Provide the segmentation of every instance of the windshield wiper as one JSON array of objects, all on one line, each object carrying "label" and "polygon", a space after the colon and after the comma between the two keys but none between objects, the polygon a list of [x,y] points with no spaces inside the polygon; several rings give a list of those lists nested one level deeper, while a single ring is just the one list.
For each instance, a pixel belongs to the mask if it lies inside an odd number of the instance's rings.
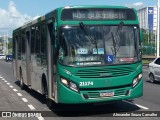
[{"label": "windshield wiper", "polygon": [[118,26],[117,30],[117,34],[118,33],[122,30],[124,23],[125,22],[121,21]]},{"label": "windshield wiper", "polygon": [[111,46],[111,48],[112,52],[116,58],[117,51],[116,44],[116,42],[112,31],[111,33],[113,45],[114,51]]},{"label": "windshield wiper", "polygon": [[81,22],[79,23],[80,27],[83,31],[90,41],[91,43],[95,45],[97,54],[98,54],[98,52],[97,41],[91,36],[90,35],[89,31],[88,30],[84,24],[85,23]]},{"label": "windshield wiper", "polygon": [[84,22],[81,22],[79,23],[80,27],[88,38],[91,42],[93,44],[97,44],[97,41],[94,39],[92,38],[94,37],[90,36],[90,34],[88,30],[84,24],[82,23]]},{"label": "windshield wiper", "polygon": [[[111,32],[112,39],[114,51],[111,47],[112,52],[112,54],[113,52],[116,57],[118,50],[119,52],[119,46],[120,48],[119,43],[120,41],[119,32],[122,30],[124,23],[125,22],[121,21],[118,26],[115,34],[115,37],[114,36],[113,32]],[[116,37],[116,40],[115,38]]]},{"label": "windshield wiper", "polygon": [[[121,38],[120,37],[120,33],[122,30],[124,23],[125,22],[121,21],[118,26],[117,28],[116,35],[116,40],[117,46],[118,44],[119,45]],[[118,46],[118,47],[119,47],[120,46]],[[117,49],[118,49],[118,48],[117,47]]]},{"label": "windshield wiper", "polygon": [[[118,26],[115,34],[115,37],[114,36],[113,32],[111,32],[113,44],[114,52],[115,57],[116,56],[118,51],[119,51],[120,46],[119,45],[120,41],[120,37],[119,33],[120,33],[123,27],[124,23],[125,22],[121,21]],[[112,51],[113,53],[113,50],[111,47]],[[116,40],[115,38],[116,37]]]}]

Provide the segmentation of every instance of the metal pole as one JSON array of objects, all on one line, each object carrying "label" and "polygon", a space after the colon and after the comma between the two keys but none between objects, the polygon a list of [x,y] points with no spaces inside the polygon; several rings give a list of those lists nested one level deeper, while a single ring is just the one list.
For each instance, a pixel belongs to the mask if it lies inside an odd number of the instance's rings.
[{"label": "metal pole", "polygon": [[160,20],[159,22],[159,16],[160,18],[159,12],[160,0],[158,0],[157,15],[158,13],[157,18],[157,57],[159,57],[159,27],[160,23],[159,25]]},{"label": "metal pole", "polygon": [[148,29],[148,45],[149,43],[149,27]]},{"label": "metal pole", "polygon": [[8,31],[7,29],[7,34],[6,39],[7,37],[6,42],[7,42],[6,45],[6,54],[8,54]]},{"label": "metal pole", "polygon": [[156,36],[157,31],[155,29],[155,56],[157,56],[156,51],[156,46],[157,34]]}]

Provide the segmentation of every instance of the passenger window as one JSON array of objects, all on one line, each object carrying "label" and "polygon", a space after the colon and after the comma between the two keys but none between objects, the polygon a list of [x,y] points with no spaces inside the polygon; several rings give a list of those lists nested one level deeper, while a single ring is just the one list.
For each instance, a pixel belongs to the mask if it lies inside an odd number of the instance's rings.
[{"label": "passenger window", "polygon": [[156,64],[160,65],[160,58],[159,58],[155,61],[155,65]]}]

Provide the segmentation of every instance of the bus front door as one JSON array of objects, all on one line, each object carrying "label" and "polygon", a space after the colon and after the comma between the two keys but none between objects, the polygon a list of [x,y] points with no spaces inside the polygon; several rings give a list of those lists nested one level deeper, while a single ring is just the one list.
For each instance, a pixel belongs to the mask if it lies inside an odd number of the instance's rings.
[{"label": "bus front door", "polygon": [[56,67],[54,63],[55,63],[54,58],[54,54],[55,50],[54,49],[55,37],[54,33],[55,35],[54,28],[54,21],[55,20],[51,19],[47,22],[47,50],[48,56],[47,60],[48,58],[47,64],[48,62],[47,66],[48,72],[48,97],[53,98],[51,99],[55,99],[55,88],[54,90],[55,86],[55,81],[56,71]]}]

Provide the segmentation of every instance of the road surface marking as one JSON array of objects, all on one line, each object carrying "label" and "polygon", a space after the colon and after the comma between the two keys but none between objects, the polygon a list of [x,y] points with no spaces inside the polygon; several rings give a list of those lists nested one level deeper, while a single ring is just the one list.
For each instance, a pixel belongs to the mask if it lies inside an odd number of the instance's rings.
[{"label": "road surface marking", "polygon": [[42,117],[36,117],[40,120],[44,120],[45,119],[41,116]]},{"label": "road surface marking", "polygon": [[13,88],[12,84],[10,87],[11,88]]},{"label": "road surface marking", "polygon": [[4,77],[0,77],[2,80],[3,78]]},{"label": "road surface marking", "polygon": [[35,109],[33,105],[28,105],[28,107],[32,110],[34,110]]},{"label": "road surface marking", "polygon": [[149,108],[143,106],[138,104],[134,104],[137,106],[143,109],[148,110]]},{"label": "road surface marking", "polygon": [[2,78],[3,81],[6,79]]},{"label": "road surface marking", "polygon": [[22,94],[21,93],[17,93],[18,96],[22,96]]},{"label": "road surface marking", "polygon": [[6,83],[9,85],[10,85],[10,83]]},{"label": "road surface marking", "polygon": [[6,80],[3,82],[8,82]]},{"label": "road surface marking", "polygon": [[13,89],[13,91],[17,92],[17,89]]},{"label": "road surface marking", "polygon": [[23,98],[21,99],[25,102],[27,102],[29,101],[25,98]]},{"label": "road surface marking", "polygon": [[124,102],[134,105],[139,106],[137,107],[147,110],[150,108],[148,108],[138,104],[133,103],[128,101],[124,101]]}]

